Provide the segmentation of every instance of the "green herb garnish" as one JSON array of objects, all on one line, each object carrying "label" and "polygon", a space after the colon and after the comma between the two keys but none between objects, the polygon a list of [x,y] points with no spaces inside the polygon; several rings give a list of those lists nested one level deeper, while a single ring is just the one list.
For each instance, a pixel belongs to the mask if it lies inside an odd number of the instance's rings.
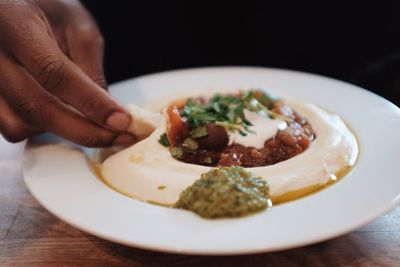
[{"label": "green herb garnish", "polygon": [[179,159],[182,158],[183,154],[183,152],[182,148],[178,147],[175,147],[171,148],[170,152],[172,156]]},{"label": "green herb garnish", "polygon": [[189,98],[184,107],[182,113],[182,115],[187,121],[191,127],[193,129],[199,126],[201,126],[208,122],[212,122],[217,120],[217,114],[215,114],[206,110],[205,106],[200,103],[194,99],[190,98]]},{"label": "green herb garnish", "polygon": [[[251,111],[256,112],[267,115],[271,118],[277,119],[281,119],[289,123],[293,122],[293,119],[283,115],[277,113],[270,110],[259,100],[260,98],[258,91],[254,92],[255,91],[247,91],[242,98],[245,104],[246,108],[250,110]],[[260,99],[266,98],[265,94],[263,98]]]},{"label": "green herb garnish", "polygon": [[279,98],[267,92],[255,89],[256,90],[252,90],[245,93],[251,95],[264,105],[265,107],[270,108],[273,104],[275,102],[279,100]]},{"label": "green herb garnish", "polygon": [[186,104],[182,112],[182,115],[193,129],[190,135],[194,138],[198,138],[205,134],[206,129],[204,125],[210,122],[220,122],[225,123],[225,125],[232,125],[226,129],[233,131],[237,130],[242,131],[246,131],[245,127],[252,124],[245,118],[243,110],[245,106],[241,98],[229,95],[225,96],[219,95],[215,95],[208,103],[203,105],[194,99],[189,99]]},{"label": "green herb garnish", "polygon": [[190,136],[193,138],[200,138],[208,135],[208,132],[206,127],[204,126],[200,126],[198,127],[197,127],[192,130],[191,129]]},{"label": "green herb garnish", "polygon": [[224,127],[229,131],[233,132],[237,131],[244,136],[252,132],[248,126],[252,126],[251,122],[247,120],[244,113],[244,109],[263,114],[272,118],[278,118],[284,120],[289,123],[292,122],[292,119],[274,112],[268,109],[277,99],[263,92],[251,90],[252,91],[245,92],[242,96],[226,95],[216,95],[204,105],[195,99],[190,98],[184,107],[181,114],[192,130],[189,135],[193,138],[199,138],[207,135],[207,129],[203,126],[211,122]]},{"label": "green herb garnish", "polygon": [[204,163],[211,164],[212,162],[212,161],[211,157],[206,157],[203,161]]},{"label": "green herb garnish", "polygon": [[166,133],[163,133],[158,140],[159,143],[164,146],[167,147],[170,145],[169,141],[167,137]]},{"label": "green herb garnish", "polygon": [[190,138],[186,138],[184,142],[184,144],[188,145],[186,146],[188,147],[192,150],[197,150],[198,148],[198,144],[194,139],[189,137]]}]

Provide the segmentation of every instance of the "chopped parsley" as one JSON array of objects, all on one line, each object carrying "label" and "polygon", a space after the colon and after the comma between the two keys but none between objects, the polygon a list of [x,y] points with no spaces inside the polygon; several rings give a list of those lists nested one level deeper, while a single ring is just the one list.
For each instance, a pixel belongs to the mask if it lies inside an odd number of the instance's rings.
[{"label": "chopped parsley", "polygon": [[166,133],[163,133],[160,137],[158,141],[160,144],[166,147],[168,147],[170,144],[167,136]]},{"label": "chopped parsley", "polygon": [[171,155],[174,157],[179,159],[182,158],[183,154],[183,152],[182,148],[178,147],[172,147],[170,151]]},{"label": "chopped parsley", "polygon": [[204,163],[211,164],[212,162],[212,161],[211,157],[206,157],[203,161]]},{"label": "chopped parsley", "polygon": [[242,98],[246,108],[251,111],[263,114],[271,118],[277,119],[281,119],[289,123],[293,121],[292,119],[286,116],[277,113],[272,111],[266,107],[262,102],[269,103],[269,102],[265,100],[268,99],[266,94],[261,94],[261,96],[259,91],[249,91],[244,94]]},{"label": "chopped parsley", "polygon": [[251,90],[238,95],[216,95],[209,100],[205,105],[195,99],[189,98],[184,107],[181,113],[182,117],[186,120],[192,130],[190,134],[192,138],[199,138],[206,135],[206,131],[205,124],[212,122],[224,127],[228,130],[232,132],[238,131],[242,135],[247,135],[248,133],[252,133],[248,126],[252,126],[251,122],[247,120],[244,113],[244,109],[259,113],[269,117],[282,119],[290,123],[292,119],[276,113],[268,109],[277,99],[274,97],[259,90]]},{"label": "chopped parsley", "polygon": [[198,145],[197,141],[192,138],[188,137],[190,138],[186,138],[184,142],[184,144],[192,150],[196,150],[198,149]]},{"label": "chopped parsley", "polygon": [[190,136],[193,138],[200,138],[208,135],[208,132],[206,127],[204,126],[201,126],[197,127],[190,131]]}]

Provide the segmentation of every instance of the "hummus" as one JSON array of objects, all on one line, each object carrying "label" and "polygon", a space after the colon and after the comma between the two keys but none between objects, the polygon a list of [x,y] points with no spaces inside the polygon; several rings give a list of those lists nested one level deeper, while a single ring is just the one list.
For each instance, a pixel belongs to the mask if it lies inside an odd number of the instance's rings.
[{"label": "hummus", "polygon": [[[339,116],[330,113],[314,105],[296,100],[285,100],[284,102],[306,118],[318,136],[310,145],[308,149],[297,156],[270,166],[249,168],[251,172],[269,182],[270,186],[270,196],[273,203],[277,203],[297,198],[323,187],[336,179],[354,165],[358,154],[358,146],[354,136]],[[169,150],[158,142],[159,136],[166,132],[166,121],[164,118],[158,127],[150,136],[136,144],[111,156],[105,160],[101,167],[101,174],[105,182],[115,190],[131,197],[144,201],[153,202],[165,205],[174,205],[181,193],[190,186],[204,173],[208,172],[211,167],[185,163],[172,157]]]}]

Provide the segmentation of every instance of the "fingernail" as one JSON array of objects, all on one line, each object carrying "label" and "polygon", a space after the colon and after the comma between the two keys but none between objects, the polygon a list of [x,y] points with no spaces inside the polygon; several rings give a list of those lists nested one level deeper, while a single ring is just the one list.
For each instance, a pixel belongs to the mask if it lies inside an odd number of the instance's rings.
[{"label": "fingernail", "polygon": [[115,130],[124,131],[128,128],[131,121],[131,117],[127,114],[122,112],[114,112],[107,118],[106,123],[107,125]]},{"label": "fingernail", "polygon": [[124,146],[133,144],[134,142],[135,144],[136,139],[133,135],[124,133],[118,136],[113,142],[113,146],[120,146],[124,145]]}]

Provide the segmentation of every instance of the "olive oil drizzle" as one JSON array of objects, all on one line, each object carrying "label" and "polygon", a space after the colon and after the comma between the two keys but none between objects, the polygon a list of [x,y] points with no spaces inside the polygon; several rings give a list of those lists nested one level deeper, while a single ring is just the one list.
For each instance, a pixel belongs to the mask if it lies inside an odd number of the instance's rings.
[{"label": "olive oil drizzle", "polygon": [[[278,196],[271,197],[272,204],[277,205],[281,204],[302,198],[309,196],[315,193],[319,192],[328,187],[336,183],[342,179],[342,178],[350,173],[354,165],[352,166],[348,166],[344,168],[335,174],[336,179],[329,179],[327,183],[322,185],[318,184],[296,190],[290,191]],[[160,203],[155,201],[149,200],[144,200],[126,193],[114,187],[106,181],[101,172],[101,164],[91,161],[90,164],[97,178],[107,186],[117,192],[130,198],[151,204],[153,204],[165,207],[173,207],[175,203],[168,204]]]}]

